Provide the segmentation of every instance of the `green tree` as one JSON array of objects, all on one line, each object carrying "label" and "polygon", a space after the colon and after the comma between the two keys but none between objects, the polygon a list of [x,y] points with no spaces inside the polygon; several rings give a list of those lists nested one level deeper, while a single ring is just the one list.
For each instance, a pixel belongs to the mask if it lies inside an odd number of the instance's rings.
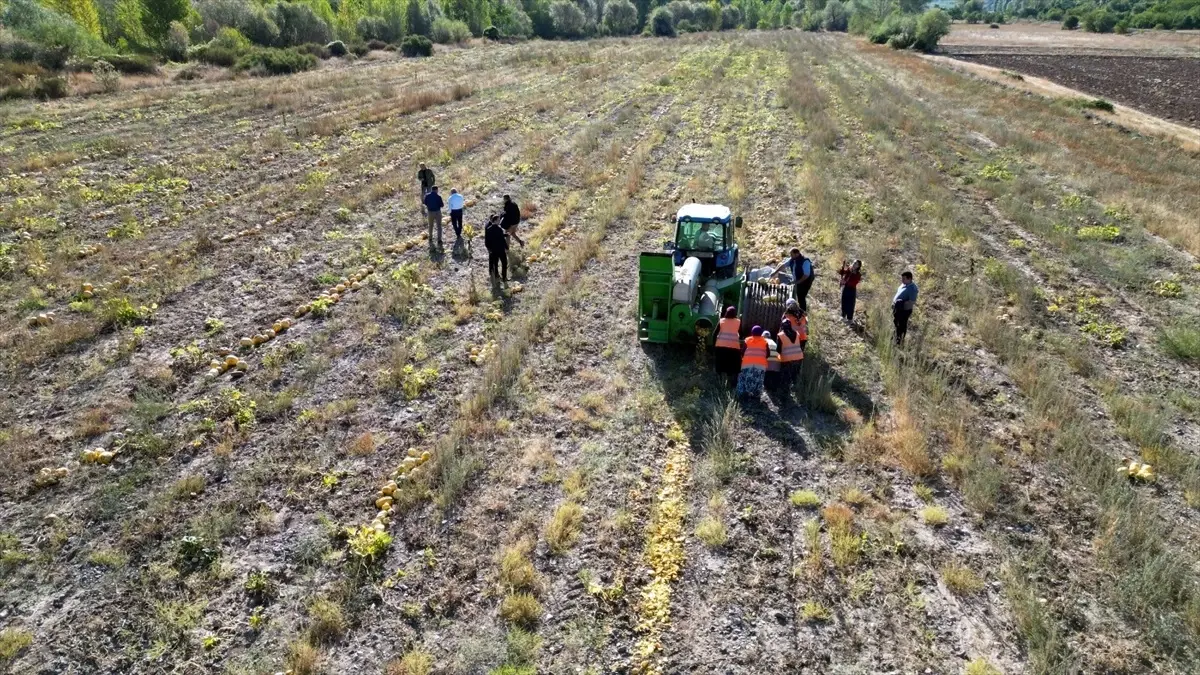
[{"label": "green tree", "polygon": [[47,4],[60,13],[73,19],[77,24],[91,35],[97,38],[101,37],[101,28],[99,14],[95,5],[92,0],[48,0]]},{"label": "green tree", "polygon": [[412,35],[421,35],[427,37],[429,36],[431,27],[431,20],[424,6],[423,0],[408,0],[405,12],[405,33]]},{"label": "green tree", "polygon": [[916,14],[922,12],[928,4],[928,0],[898,0],[900,9],[903,13]]},{"label": "green tree", "polygon": [[608,0],[604,8],[603,25],[614,35],[628,35],[633,33],[637,30],[638,22],[637,8],[628,0]]},{"label": "green tree", "polygon": [[142,0],[144,10],[142,14],[142,25],[147,36],[156,44],[164,41],[168,35],[171,22],[176,21],[183,21],[189,14],[191,7],[189,0]]},{"label": "green tree", "polygon": [[145,8],[140,0],[117,0],[113,8],[113,25],[110,33],[104,36],[108,42],[124,49],[144,49],[149,47],[151,41],[144,28],[144,20]]}]

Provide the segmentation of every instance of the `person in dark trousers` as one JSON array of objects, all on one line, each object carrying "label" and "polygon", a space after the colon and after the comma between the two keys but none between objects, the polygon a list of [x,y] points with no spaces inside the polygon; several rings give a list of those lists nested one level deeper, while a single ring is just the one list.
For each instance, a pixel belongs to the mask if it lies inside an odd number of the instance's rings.
[{"label": "person in dark trousers", "polygon": [[732,383],[739,373],[742,353],[742,345],[740,335],[740,321],[737,317],[737,309],[733,306],[728,306],[718,324],[718,328],[714,346],[714,365],[717,372],[726,376]]},{"label": "person in dark trousers", "polygon": [[803,255],[798,248],[792,248],[789,254],[789,258],[779,265],[772,274],[774,275],[786,269],[791,273],[795,287],[795,298],[802,309],[807,310],[807,296],[813,284],[814,276],[812,261]]},{"label": "person in dark trousers", "polygon": [[443,247],[442,240],[442,218],[441,213],[444,203],[441,197],[438,193],[438,187],[435,185],[430,188],[429,193],[425,195],[424,204],[427,212],[428,228],[428,236],[431,248],[434,244],[434,229],[436,224],[436,244],[439,249]]},{"label": "person in dark trousers", "polygon": [[857,286],[860,282],[862,277],[862,260],[856,260],[848,266],[844,260],[839,272],[842,291],[841,298],[841,317],[848,324],[853,323],[857,294]]},{"label": "person in dark trousers", "polygon": [[524,244],[516,233],[517,228],[521,220],[521,212],[519,207],[515,201],[513,201],[509,195],[503,195],[503,213],[501,225],[506,233],[518,242],[523,248]]},{"label": "person in dark trousers", "polygon": [[892,303],[893,316],[896,333],[896,345],[902,345],[908,328],[908,322],[918,297],[918,288],[910,271],[904,271],[901,275],[901,284],[898,288]]},{"label": "person in dark trousers", "polygon": [[450,212],[450,221],[456,235],[456,242],[461,241],[462,237],[463,219],[465,203],[464,197],[456,189],[452,188],[447,201],[447,206]]},{"label": "person in dark trousers", "polygon": [[489,255],[489,274],[494,282],[497,278],[507,282],[507,254],[508,244],[507,237],[501,223],[501,216],[494,215],[489,219],[484,232],[484,243]]},{"label": "person in dark trousers", "polygon": [[433,171],[427,167],[424,163],[420,163],[417,177],[420,184],[420,193],[422,204],[424,204],[424,200],[426,196],[435,185],[435,176]]}]

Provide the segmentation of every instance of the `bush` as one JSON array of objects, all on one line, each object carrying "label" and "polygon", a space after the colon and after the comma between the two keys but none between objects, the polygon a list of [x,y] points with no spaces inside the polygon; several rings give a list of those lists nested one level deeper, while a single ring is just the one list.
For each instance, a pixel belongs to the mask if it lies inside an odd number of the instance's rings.
[{"label": "bush", "polygon": [[1098,33],[1112,33],[1117,21],[1115,14],[1103,9],[1097,9],[1089,12],[1084,21],[1084,26],[1086,31]]},{"label": "bush", "polygon": [[323,60],[331,58],[332,54],[323,44],[304,43],[293,48],[302,53],[310,54],[315,57]]},{"label": "bush", "polygon": [[343,57],[350,53],[343,41],[339,40],[328,43],[325,48],[332,57]]},{"label": "bush", "polygon": [[104,92],[109,93],[117,91],[120,86],[120,75],[114,66],[106,60],[98,59],[93,64],[92,69],[92,73],[96,81],[101,87]]},{"label": "bush", "polygon": [[71,56],[100,54],[110,50],[107,46],[69,18],[33,0],[10,0],[0,13],[0,25],[8,27],[18,36],[26,39],[44,49],[64,51],[63,62]]},{"label": "bush", "polygon": [[203,73],[199,66],[191,65],[179,70],[173,79],[180,81],[189,81],[198,80],[203,78]]},{"label": "bush", "polygon": [[403,39],[400,46],[400,50],[403,56],[410,57],[431,56],[433,52],[433,46],[431,41],[426,37],[419,35],[409,35]]},{"label": "bush", "polygon": [[388,43],[381,40],[374,39],[366,42],[366,47],[369,51],[380,50],[384,50],[388,45]]},{"label": "bush", "polygon": [[802,30],[812,32],[819,31],[821,27],[822,15],[816,12],[798,12],[793,15],[796,26]]},{"label": "bush", "polygon": [[251,49],[252,45],[249,39],[244,36],[241,32],[234,28],[228,27],[219,29],[214,38],[207,44],[232,51],[238,54],[243,53]]},{"label": "bush", "polygon": [[555,35],[562,38],[573,39],[584,37],[587,29],[587,19],[583,12],[577,4],[570,0],[556,0],[550,7],[550,14],[552,19]]},{"label": "bush", "polygon": [[829,0],[825,7],[822,22],[822,26],[826,31],[837,32],[845,32],[849,25],[849,14],[844,5],[838,0]]},{"label": "bush", "polygon": [[144,55],[109,55],[104,57],[117,71],[126,74],[156,74],[159,70],[158,65],[151,57]]},{"label": "bush", "polygon": [[70,55],[69,50],[62,47],[47,47],[11,34],[6,31],[0,30],[0,61],[8,61],[19,63],[35,64],[49,70],[62,70]]},{"label": "bush", "polygon": [[279,2],[271,6],[271,17],[279,29],[279,45],[284,46],[297,46],[303,44],[327,44],[333,37],[329,26],[310,6],[297,2]]},{"label": "bush", "polygon": [[168,30],[168,34],[163,46],[165,55],[172,61],[181,62],[185,61],[187,57],[187,52],[190,45],[190,41],[186,27],[181,23],[177,21],[171,23]]},{"label": "bush", "polygon": [[189,60],[216,66],[229,67],[233,66],[241,54],[224,47],[214,45],[210,42],[203,45],[199,45],[191,48],[188,53]]},{"label": "bush", "polygon": [[874,44],[892,44],[893,38],[903,38],[907,40],[903,47],[910,46],[916,39],[916,17],[894,12],[877,25],[868,35],[868,39]]},{"label": "bush", "polygon": [[675,37],[676,33],[675,31],[674,18],[670,11],[663,7],[659,7],[651,13],[648,23],[652,34],[661,37]]},{"label": "bush", "polygon": [[202,19],[205,26],[211,32],[224,29],[218,27],[234,28],[257,45],[270,46],[280,43],[281,30],[262,5],[244,0],[202,0],[196,4],[196,9]]},{"label": "bush", "polygon": [[689,33],[698,31],[697,27],[689,19],[682,19],[676,23],[676,31],[679,33]]},{"label": "bush", "polygon": [[317,64],[317,57],[294,49],[261,48],[247,53],[236,62],[236,69],[248,71],[254,75],[277,75],[301,72],[313,69]]},{"label": "bush", "polygon": [[431,30],[431,37],[434,42],[442,44],[452,44],[464,42],[471,37],[471,32],[468,26],[465,22],[443,18],[438,18],[433,23]]},{"label": "bush", "polygon": [[1181,322],[1161,330],[1160,337],[1160,343],[1164,351],[1170,356],[1180,361],[1196,363],[1200,364],[1200,329],[1186,322]]},{"label": "bush", "polygon": [[499,30],[495,25],[490,25],[485,28],[483,32],[483,36],[487,39],[495,41],[500,39],[501,35]]},{"label": "bush", "polygon": [[935,8],[925,11],[917,20],[914,46],[922,51],[931,52],[936,49],[941,38],[948,34],[950,30],[950,19],[948,14],[939,8]]},{"label": "bush", "polygon": [[1065,30],[1074,30],[1078,28],[1079,22],[1079,17],[1075,15],[1068,15],[1063,21],[1062,28]]},{"label": "bush", "polygon": [[604,9],[603,24],[612,35],[630,35],[636,31],[638,21],[637,8],[628,0],[609,0],[606,4]]}]

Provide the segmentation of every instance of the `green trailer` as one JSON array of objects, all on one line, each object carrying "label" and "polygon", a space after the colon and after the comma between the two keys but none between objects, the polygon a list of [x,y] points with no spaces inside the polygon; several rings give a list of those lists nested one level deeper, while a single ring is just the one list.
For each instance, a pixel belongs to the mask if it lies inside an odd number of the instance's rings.
[{"label": "green trailer", "polygon": [[653,343],[696,343],[704,339],[711,346],[723,307],[734,306],[745,319],[743,328],[748,331],[752,321],[768,330],[777,331],[790,286],[771,285],[752,280],[749,272],[738,273],[739,253],[735,235],[742,222],[740,217],[734,218],[726,206],[689,203],[677,212],[674,240],[665,243],[663,252],[643,252],[639,259],[639,340]]}]

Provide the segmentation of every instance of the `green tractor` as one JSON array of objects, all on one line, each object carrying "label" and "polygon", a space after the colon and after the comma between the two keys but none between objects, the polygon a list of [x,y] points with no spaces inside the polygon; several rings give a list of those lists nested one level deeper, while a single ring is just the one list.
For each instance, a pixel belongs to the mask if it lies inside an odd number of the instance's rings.
[{"label": "green tractor", "polygon": [[737,306],[744,338],[754,324],[773,332],[778,331],[781,318],[792,289],[791,284],[770,284],[761,270],[738,272],[739,254],[735,233],[742,224],[741,217],[732,217],[730,210],[723,205],[687,204],[677,212],[674,241],[664,243],[664,252],[643,252],[639,260],[639,338],[642,342],[695,344],[703,340],[711,347],[723,307]]}]

